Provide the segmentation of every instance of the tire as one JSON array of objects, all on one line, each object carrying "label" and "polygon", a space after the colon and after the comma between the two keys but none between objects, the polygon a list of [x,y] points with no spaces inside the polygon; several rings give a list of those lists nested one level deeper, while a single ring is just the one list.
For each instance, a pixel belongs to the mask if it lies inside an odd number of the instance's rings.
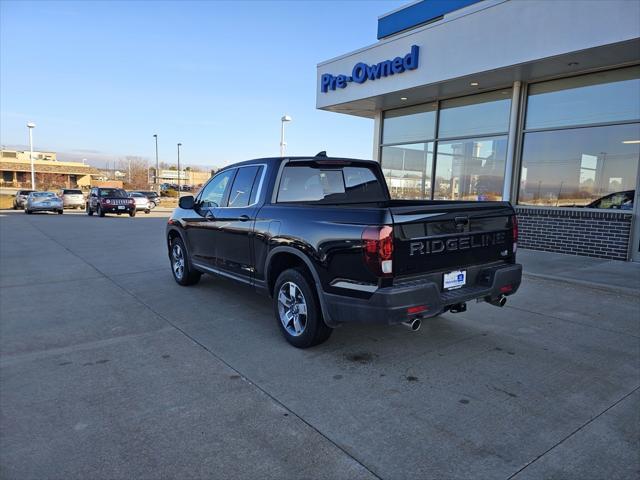
[{"label": "tire", "polygon": [[179,285],[186,286],[193,285],[199,282],[202,273],[192,268],[189,264],[188,258],[184,244],[180,237],[177,237],[171,241],[170,258],[171,268],[174,279]]},{"label": "tire", "polygon": [[105,214],[100,205],[98,203],[97,208],[97,212],[96,212],[99,217],[104,217],[105,215]]},{"label": "tire", "polygon": [[129,214],[130,217],[135,217],[136,215],[136,210],[134,209],[130,211]]},{"label": "tire", "polygon": [[[286,340],[292,345],[298,348],[308,348],[322,343],[330,337],[333,329],[326,325],[323,319],[313,281],[309,277],[307,273],[298,269],[288,269],[281,273],[276,281],[273,296],[274,311],[277,323]],[[300,313],[303,308],[306,314]]]},{"label": "tire", "polygon": [[18,208],[18,207],[14,202],[13,206],[13,210],[17,210]]},{"label": "tire", "polygon": [[90,207],[89,203],[87,203],[86,208],[86,212],[88,216],[93,216],[93,211]]},{"label": "tire", "polygon": [[58,210],[57,214],[58,213],[60,215],[61,215],[65,212],[62,210]]},{"label": "tire", "polygon": [[146,214],[150,214],[150,209],[148,209],[143,212]]}]

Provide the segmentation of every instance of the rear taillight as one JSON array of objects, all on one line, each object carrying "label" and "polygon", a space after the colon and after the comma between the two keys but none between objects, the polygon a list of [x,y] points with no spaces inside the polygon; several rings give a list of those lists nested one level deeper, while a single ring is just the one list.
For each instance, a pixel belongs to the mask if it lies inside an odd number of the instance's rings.
[{"label": "rear taillight", "polygon": [[513,252],[514,253],[516,253],[517,249],[518,236],[519,234],[518,224],[517,215],[516,217],[515,215],[511,217],[512,227]]},{"label": "rear taillight", "polygon": [[373,226],[365,228],[362,235],[364,259],[365,263],[375,275],[384,277],[391,276],[393,272],[392,260],[393,252],[393,229],[389,226]]}]

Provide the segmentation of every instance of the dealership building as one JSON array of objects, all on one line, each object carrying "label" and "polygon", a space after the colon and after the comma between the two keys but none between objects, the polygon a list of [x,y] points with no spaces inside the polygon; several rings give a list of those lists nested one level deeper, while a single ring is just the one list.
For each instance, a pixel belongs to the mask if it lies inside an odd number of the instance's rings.
[{"label": "dealership building", "polygon": [[510,200],[518,212],[521,247],[612,259],[640,261],[640,207],[634,199],[639,186],[640,140],[640,0],[422,0],[381,16],[378,20],[378,42],[317,65],[317,109],[374,119],[373,158],[380,162],[393,197],[407,199],[464,200]]}]

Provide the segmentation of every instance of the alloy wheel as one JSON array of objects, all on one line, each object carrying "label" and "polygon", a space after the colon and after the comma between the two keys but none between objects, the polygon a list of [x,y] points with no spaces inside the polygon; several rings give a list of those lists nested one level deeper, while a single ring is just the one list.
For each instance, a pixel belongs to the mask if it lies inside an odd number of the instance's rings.
[{"label": "alloy wheel", "polygon": [[302,335],[305,330],[307,323],[307,306],[304,295],[299,287],[294,282],[285,282],[281,287],[278,294],[278,310],[281,323],[287,332],[292,336],[296,337]]},{"label": "alloy wheel", "polygon": [[173,268],[174,274],[178,280],[181,280],[184,274],[184,256],[183,251],[180,245],[176,243],[173,245],[172,252]]}]

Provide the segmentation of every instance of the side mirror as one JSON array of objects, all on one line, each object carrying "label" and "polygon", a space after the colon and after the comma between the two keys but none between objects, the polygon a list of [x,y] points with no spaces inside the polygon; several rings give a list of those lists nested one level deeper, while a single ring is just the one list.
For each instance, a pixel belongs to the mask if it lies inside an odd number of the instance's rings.
[{"label": "side mirror", "polygon": [[195,204],[194,197],[190,195],[186,196],[184,196],[180,197],[179,202],[179,207],[183,209],[193,209]]}]

